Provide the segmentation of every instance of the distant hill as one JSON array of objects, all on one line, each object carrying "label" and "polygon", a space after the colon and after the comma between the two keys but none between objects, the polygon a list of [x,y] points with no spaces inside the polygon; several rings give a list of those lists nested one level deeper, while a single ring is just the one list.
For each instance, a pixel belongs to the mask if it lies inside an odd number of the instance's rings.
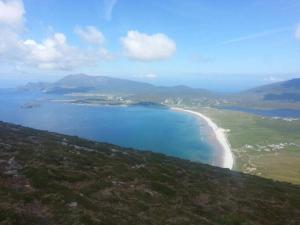
[{"label": "distant hill", "polygon": [[273,225],[298,225],[300,220],[300,187],[295,185],[287,184],[201,164],[149,152],[145,152],[124,148],[109,144],[89,141],[75,137],[31,129],[6,123],[0,122],[0,224],[14,224],[18,225],[27,224],[62,224],[66,225],[81,224],[116,224],[121,225],[136,224],[140,225],[159,224],[231,225],[236,224],[250,225],[254,224]]},{"label": "distant hill", "polygon": [[114,78],[102,76],[90,76],[83,74],[76,74],[72,75],[69,75],[53,83],[30,83],[20,88],[23,90],[40,90],[47,93],[63,94],[67,93],[82,92],[94,92],[98,91],[110,93],[126,93],[126,94],[139,92],[140,91],[148,90],[154,87],[153,85],[145,83],[132,81],[123,79]]},{"label": "distant hill", "polygon": [[69,75],[56,82],[52,83],[30,83],[18,89],[30,91],[33,90],[39,90],[47,93],[64,94],[68,93],[85,92],[95,92],[116,94],[139,95],[137,94],[148,95],[154,95],[175,96],[173,95],[184,96],[207,95],[211,93],[207,90],[199,89],[195,89],[185,86],[163,87],[156,86],[146,83],[123,79],[109,77],[103,76],[91,76],[83,74],[76,74],[72,75]]},{"label": "distant hill", "polygon": [[[221,94],[198,88],[193,88],[182,85],[170,87],[158,86],[146,83],[103,76],[91,76],[83,74],[77,74],[73,75],[69,75],[53,83],[30,83],[19,88],[19,90],[26,91],[40,91],[46,93],[58,94],[87,93],[109,94],[124,97],[136,103],[141,102],[153,102],[153,103],[190,106],[194,107],[201,106],[220,106],[235,105],[249,107],[284,108],[300,108],[300,78],[271,84],[262,86],[241,92],[232,94]],[[83,101],[92,102],[98,101],[95,97],[91,95]]]},{"label": "distant hill", "polygon": [[290,80],[276,83],[263,86],[248,90],[242,93],[243,94],[247,96],[253,96],[266,101],[293,102],[300,102],[300,78]]}]

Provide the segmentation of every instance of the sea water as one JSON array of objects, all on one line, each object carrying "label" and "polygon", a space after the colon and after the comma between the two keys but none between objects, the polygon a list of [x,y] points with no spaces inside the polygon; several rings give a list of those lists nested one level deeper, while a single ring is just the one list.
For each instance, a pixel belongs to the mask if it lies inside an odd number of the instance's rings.
[{"label": "sea water", "polygon": [[131,106],[102,106],[80,105],[51,101],[54,97],[56,100],[60,96],[43,95],[39,93],[23,93],[7,90],[0,90],[0,120],[38,129],[46,130],[70,135],[74,135],[92,140],[111,143],[125,147],[129,147],[144,150],[148,150],[186,159],[207,163],[212,163],[213,159],[213,148],[207,141],[204,126],[197,118],[191,115],[170,110],[165,108],[153,107]]}]

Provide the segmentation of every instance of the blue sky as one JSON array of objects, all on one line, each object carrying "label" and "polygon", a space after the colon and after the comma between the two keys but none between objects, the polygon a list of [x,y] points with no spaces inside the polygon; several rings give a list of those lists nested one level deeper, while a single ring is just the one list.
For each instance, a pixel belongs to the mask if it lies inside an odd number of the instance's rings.
[{"label": "blue sky", "polygon": [[231,0],[224,1],[198,0],[150,0],[91,0],[83,1],[39,0],[0,0],[0,55],[0,80],[3,86],[35,79],[42,80],[53,80],[70,73],[87,73],[93,75],[106,75],[145,81],[163,85],[185,84],[197,87],[207,87],[213,89],[241,89],[261,84],[300,76],[300,0],[247,0],[243,1]]}]

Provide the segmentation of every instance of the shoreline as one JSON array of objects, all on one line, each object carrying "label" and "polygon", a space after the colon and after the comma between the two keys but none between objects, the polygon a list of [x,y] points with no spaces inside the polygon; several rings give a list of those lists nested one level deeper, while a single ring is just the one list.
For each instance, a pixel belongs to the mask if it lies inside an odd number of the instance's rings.
[{"label": "shoreline", "polygon": [[[234,164],[234,158],[229,142],[227,138],[226,131],[222,128],[218,127],[216,123],[215,123],[208,117],[199,112],[187,109],[175,107],[169,107],[169,109],[176,111],[192,114],[202,121],[205,121],[206,124],[209,129],[208,133],[212,134],[211,141],[211,145],[214,147],[215,151],[214,159],[212,163],[210,164],[212,165],[224,168],[232,169]],[[80,103],[75,103],[71,102],[74,100],[69,101],[59,100],[53,100],[55,101],[69,103],[77,105],[98,106],[100,106],[98,104]],[[116,106],[120,107],[121,106],[123,107],[134,106],[125,104],[123,105],[103,105],[106,106]]]},{"label": "shoreline", "polygon": [[219,165],[220,167],[225,168],[232,169],[234,164],[234,157],[226,134],[224,129],[217,126],[217,124],[215,123],[208,117],[199,112],[181,108],[176,107],[172,107],[169,109],[176,111],[185,112],[193,115],[196,116],[207,123],[208,126],[213,132],[216,140],[220,145],[222,149],[222,165]]}]

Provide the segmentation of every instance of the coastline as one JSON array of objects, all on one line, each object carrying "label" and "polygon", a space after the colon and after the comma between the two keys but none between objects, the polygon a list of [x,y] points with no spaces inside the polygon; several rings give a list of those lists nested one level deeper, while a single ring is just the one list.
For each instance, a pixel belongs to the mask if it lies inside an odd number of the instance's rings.
[{"label": "coastline", "polygon": [[186,109],[176,107],[172,107],[169,109],[176,111],[178,111],[188,113],[193,115],[196,116],[202,120],[204,120],[211,129],[213,132],[216,140],[220,145],[222,149],[222,164],[218,166],[225,168],[232,169],[234,164],[234,157],[229,143],[224,129],[219,127],[208,117],[199,112],[194,111]]},{"label": "coastline", "polygon": [[[206,126],[209,130],[207,131],[210,136],[208,139],[211,144],[215,148],[213,160],[210,165],[212,165],[224,168],[232,169],[234,164],[234,158],[228,139],[227,140],[226,130],[220,127],[218,127],[216,123],[215,123],[208,117],[199,112],[187,109],[175,107],[170,107],[169,109],[185,113],[191,114],[195,116],[202,121],[205,121]],[[77,105],[99,106],[97,105],[99,104],[83,103],[75,103],[71,102],[74,100],[69,101],[59,100],[53,100],[55,101],[69,103]],[[104,106],[121,106],[126,107],[131,106],[133,105],[126,105],[128,104],[120,105],[108,105],[110,104]]]}]

